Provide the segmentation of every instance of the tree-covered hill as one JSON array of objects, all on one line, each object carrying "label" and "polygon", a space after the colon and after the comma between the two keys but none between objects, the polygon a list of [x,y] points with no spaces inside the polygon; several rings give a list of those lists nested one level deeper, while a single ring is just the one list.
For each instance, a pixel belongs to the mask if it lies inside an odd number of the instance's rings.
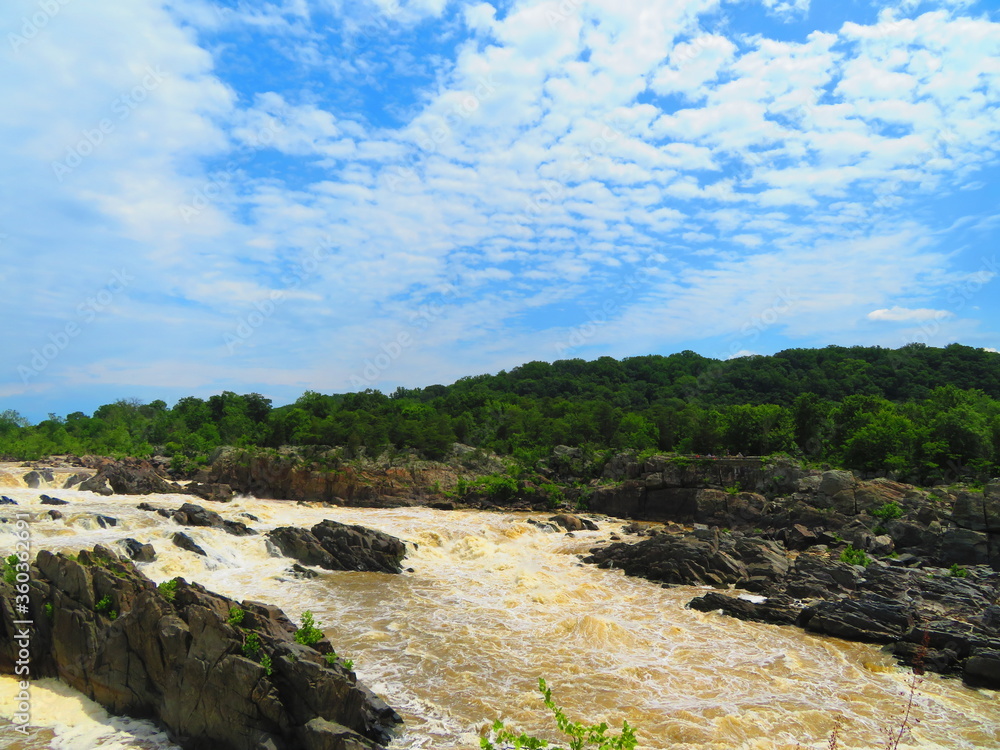
[{"label": "tree-covered hill", "polygon": [[260,394],[223,393],[206,399],[186,397],[171,407],[161,400],[147,404],[126,400],[102,406],[91,416],[79,412],[29,425],[11,410],[0,414],[0,453],[24,459],[66,452],[141,455],[162,451],[181,465],[200,462],[219,444],[274,447],[287,444],[342,446],[347,457],[393,449],[415,449],[431,459],[443,456],[456,441],[533,462],[557,445],[712,454],[764,454],[784,452],[874,472],[891,470],[922,481],[994,473],[1000,463],[1000,354],[956,344],[941,349],[914,344],[895,350],[873,347],[836,347],[787,350],[774,355],[718,361],[688,351],[666,356],[532,362],[498,374],[467,377],[445,386],[328,395],[307,391],[293,404],[275,408]]}]

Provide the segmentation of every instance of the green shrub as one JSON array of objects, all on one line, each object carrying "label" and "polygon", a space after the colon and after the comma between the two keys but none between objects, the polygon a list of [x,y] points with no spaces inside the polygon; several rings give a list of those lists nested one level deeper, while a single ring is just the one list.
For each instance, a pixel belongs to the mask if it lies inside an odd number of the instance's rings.
[{"label": "green shrub", "polygon": [[112,602],[110,596],[106,595],[99,600],[95,605],[95,611],[99,613],[107,613],[111,610]]},{"label": "green shrub", "polygon": [[968,571],[965,567],[960,565],[954,562],[949,569],[949,575],[953,577],[965,578],[968,577]]},{"label": "green shrub", "polygon": [[52,620],[54,615],[54,609],[52,603],[47,603],[42,606],[47,619]]},{"label": "green shrub", "polygon": [[859,550],[848,544],[847,548],[843,550],[840,556],[840,560],[849,564],[867,567],[870,561],[864,550]]},{"label": "green shrub", "polygon": [[294,637],[299,644],[311,646],[323,639],[323,633],[316,625],[313,614],[308,610],[302,613],[302,626],[296,630]]},{"label": "green shrub", "polygon": [[887,520],[899,518],[903,515],[903,509],[894,501],[888,501],[881,506],[870,511],[870,515],[876,518]]},{"label": "green shrub", "polygon": [[271,676],[273,672],[271,658],[267,654],[261,655],[260,662],[261,666],[263,667],[267,676]]},{"label": "green shrub", "polygon": [[517,480],[510,476],[494,474],[482,477],[471,485],[471,489],[476,490],[481,492],[494,502],[506,502],[516,497],[519,489]]},{"label": "green shrub", "polygon": [[248,658],[252,658],[261,650],[261,642],[258,635],[252,632],[246,635],[242,648],[243,655]]},{"label": "green shrub", "polygon": [[13,585],[16,581],[17,572],[16,567],[20,560],[17,554],[12,554],[3,559],[3,580],[7,583]]},{"label": "green shrub", "polygon": [[241,624],[244,618],[245,612],[244,610],[238,607],[233,607],[229,610],[229,614],[227,620],[228,624],[237,627]]},{"label": "green shrub", "polygon": [[[569,739],[568,750],[584,750],[589,747],[599,750],[633,750],[638,742],[633,728],[625,721],[619,736],[607,736],[608,727],[606,723],[589,726],[569,720],[561,709],[555,703],[544,679],[539,679],[539,689],[542,694],[545,706],[552,712],[558,728]],[[560,750],[556,745],[550,746],[548,742],[523,733],[518,734],[506,728],[502,721],[496,720],[492,727],[491,736],[481,738],[480,747],[484,750],[499,750],[506,747],[523,748],[527,750],[534,750],[550,747],[554,750]],[[495,743],[500,743],[499,748]]]},{"label": "green shrub", "polygon": [[728,486],[723,489],[728,494],[734,496],[740,494],[741,490],[739,486]]},{"label": "green shrub", "polygon": [[546,505],[548,509],[555,510],[564,504],[565,500],[564,492],[562,488],[552,483],[544,483],[540,485],[540,491],[546,498]]},{"label": "green shrub", "polygon": [[175,598],[178,583],[177,579],[171,579],[173,580],[161,582],[158,586],[159,591],[168,602],[173,602]]}]

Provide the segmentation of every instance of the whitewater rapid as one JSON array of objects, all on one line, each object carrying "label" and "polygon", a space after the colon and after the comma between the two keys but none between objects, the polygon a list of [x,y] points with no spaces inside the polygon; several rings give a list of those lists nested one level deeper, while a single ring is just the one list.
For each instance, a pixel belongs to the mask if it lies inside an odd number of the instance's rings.
[{"label": "whitewater rapid", "polygon": [[[277,604],[296,622],[304,610],[312,611],[340,655],[354,660],[357,676],[403,714],[408,727],[390,750],[477,748],[480,730],[498,717],[555,741],[535,685],[543,676],[569,715],[589,723],[629,721],[637,729],[641,748],[699,750],[825,748],[830,732],[839,725],[840,748],[879,748],[905,705],[909,673],[876,647],[811,636],[793,628],[750,623],[684,608],[701,590],[688,587],[668,588],[583,564],[578,557],[622,527],[620,521],[599,521],[600,530],[567,535],[543,531],[527,521],[544,515],[453,511],[322,507],[241,497],[228,504],[199,503],[262,533],[239,538],[216,529],[183,527],[155,513],[136,509],[139,502],[173,510],[193,498],[182,495],[100,497],[84,491],[0,487],[20,505],[0,507],[0,516],[30,514],[33,549],[73,552],[100,543],[115,548],[126,536],[154,545],[158,559],[138,567],[156,582],[180,576],[228,596]],[[2,745],[16,750],[165,749],[176,747],[149,722],[111,717],[84,697],[52,680],[38,681],[32,690],[34,735],[25,742],[3,726]],[[316,579],[299,580],[290,573],[292,562],[269,547],[262,532],[283,525],[309,527],[326,518],[381,530],[407,541],[406,573],[395,575],[322,571]],[[1000,748],[1000,702],[995,692],[965,688],[960,682],[929,675],[919,685],[913,726],[901,748]],[[0,677],[0,720],[10,724],[16,681]],[[208,553],[205,558],[173,547],[169,537],[181,529]],[[38,497],[45,492],[68,501],[61,520],[51,520]],[[0,524],[0,553],[13,549],[12,524]],[[115,517],[117,526],[102,528],[97,515]]]}]

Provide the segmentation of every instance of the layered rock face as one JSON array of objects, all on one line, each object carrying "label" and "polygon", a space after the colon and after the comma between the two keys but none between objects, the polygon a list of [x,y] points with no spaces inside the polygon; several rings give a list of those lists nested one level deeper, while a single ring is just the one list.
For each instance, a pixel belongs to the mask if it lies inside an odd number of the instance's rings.
[{"label": "layered rock face", "polygon": [[405,543],[393,536],[358,525],[351,526],[325,519],[310,530],[294,527],[280,527],[269,532],[267,537],[287,556],[309,565],[317,565],[331,570],[400,573],[402,569],[401,562],[406,552]]},{"label": "layered rock face", "polygon": [[[374,750],[388,743],[402,722],[400,716],[357,680],[352,672],[322,657],[333,650],[324,638],[310,647],[295,641],[296,628],[278,608],[255,602],[238,603],[177,578],[174,586],[158,588],[127,561],[100,545],[91,552],[81,552],[77,560],[42,550],[31,569],[29,619],[34,621],[31,644],[32,677],[56,676],[115,713],[154,719],[166,727],[176,743],[192,750]],[[0,583],[0,671],[12,672],[17,658],[14,621],[26,619],[10,608],[14,598],[10,583]],[[244,612],[238,625],[230,614],[238,608]]]}]

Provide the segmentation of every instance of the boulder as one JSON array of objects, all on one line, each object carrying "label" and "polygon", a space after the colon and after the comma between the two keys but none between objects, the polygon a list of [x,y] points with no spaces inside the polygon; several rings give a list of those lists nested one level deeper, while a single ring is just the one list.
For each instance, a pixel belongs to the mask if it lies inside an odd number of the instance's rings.
[{"label": "boulder", "polygon": [[218,513],[206,509],[201,506],[190,503],[184,503],[180,508],[169,514],[172,519],[181,525],[189,526],[217,528],[221,529],[232,535],[240,536],[254,535],[258,533],[241,522],[223,519]]},{"label": "boulder", "polygon": [[47,514],[51,520],[59,520],[63,518],[63,514],[60,511],[52,509],[52,510],[47,511]]},{"label": "boulder", "polygon": [[822,473],[818,489],[819,493],[830,497],[834,497],[842,492],[851,491],[852,493],[857,484],[857,480],[851,472],[840,470],[829,470]]},{"label": "boulder", "polygon": [[46,495],[40,495],[40,500],[41,504],[46,505],[69,505],[69,502],[64,500]]},{"label": "boulder", "polygon": [[23,480],[28,488],[38,488],[53,481],[54,477],[53,472],[49,470],[33,470],[23,475]]},{"label": "boulder", "polygon": [[793,550],[803,550],[820,543],[816,534],[800,524],[795,524],[788,530],[784,536],[784,541],[787,548]]},{"label": "boulder", "polygon": [[616,543],[604,548],[594,548],[584,561],[602,568],[621,568],[629,575],[639,576],[655,581],[672,584],[727,586],[749,577],[746,567],[727,553],[720,550],[715,542],[689,537],[675,537],[664,533],[634,544]]},{"label": "boulder", "polygon": [[308,565],[315,565],[331,570],[401,573],[402,567],[401,562],[405,554],[405,543],[393,536],[357,525],[346,525],[325,519],[310,530],[294,527],[279,527],[267,533],[268,539],[285,555]]},{"label": "boulder", "polygon": [[1000,533],[1000,482],[994,481],[981,492],[971,492],[967,491],[959,492],[952,508],[951,519],[955,525],[961,528],[981,532]]},{"label": "boulder", "polygon": [[0,496],[0,505],[19,505],[16,501],[6,496]]},{"label": "boulder", "polygon": [[[340,665],[329,665],[322,656],[333,649],[325,639],[311,647],[294,641],[295,627],[279,609],[251,601],[239,603],[178,578],[168,596],[128,562],[105,548],[96,547],[92,553],[83,550],[77,560],[43,551],[37,555],[30,582],[30,618],[35,622],[30,643],[32,678],[57,677],[114,713],[157,720],[185,750],[336,750],[382,750],[402,725],[401,717]],[[0,606],[0,672],[13,673],[18,654],[16,615],[10,606]],[[239,628],[227,623],[228,613],[237,606],[245,611]],[[14,601],[12,585],[0,581],[0,601]],[[256,650],[246,648],[250,632],[260,644]],[[94,606],[107,597],[111,606]],[[43,609],[51,603],[51,618]]]},{"label": "boulder", "polygon": [[228,502],[233,499],[234,493],[230,485],[222,483],[207,483],[191,482],[185,487],[188,492],[208,501],[215,502]]},{"label": "boulder", "polygon": [[172,543],[181,549],[203,556],[207,556],[207,553],[189,536],[182,532],[175,532],[172,537]]},{"label": "boulder", "polygon": [[561,514],[548,518],[548,520],[558,525],[567,531],[580,531],[586,528],[582,519],[575,515],[569,514]]},{"label": "boulder", "polygon": [[98,473],[92,477],[81,482],[78,489],[95,493],[99,495],[106,496],[113,495],[114,491],[107,477]]},{"label": "boulder", "polygon": [[916,612],[912,607],[890,599],[870,595],[858,600],[823,601],[805,608],[800,615],[798,624],[806,630],[854,641],[882,643],[890,643],[901,639],[913,626]]},{"label": "boulder", "polygon": [[973,686],[1000,689],[1000,650],[982,649],[977,651],[964,664],[964,678],[967,683]]},{"label": "boulder", "polygon": [[106,528],[113,527],[117,526],[118,522],[116,518],[104,515],[97,514],[95,517],[98,524],[101,528]]},{"label": "boulder", "polygon": [[[104,463],[93,477],[81,483],[80,488],[100,494],[125,494],[123,495],[180,493],[184,491],[178,484],[170,482],[158,473],[156,468],[148,461],[130,458],[119,461],[111,461]],[[111,492],[106,491],[109,487]]]},{"label": "boulder", "polygon": [[765,600],[759,603],[743,598],[729,596],[718,592],[710,592],[689,602],[686,607],[703,612],[721,611],[726,615],[749,621],[788,625],[795,624],[801,610],[791,600],[785,597]]},{"label": "boulder", "polygon": [[70,488],[87,480],[92,476],[89,472],[77,472],[67,477],[64,481],[62,487],[66,489]]},{"label": "boulder", "polygon": [[120,542],[129,558],[138,562],[150,562],[155,560],[156,555],[154,547],[150,544],[142,543],[132,538],[125,538]]}]

